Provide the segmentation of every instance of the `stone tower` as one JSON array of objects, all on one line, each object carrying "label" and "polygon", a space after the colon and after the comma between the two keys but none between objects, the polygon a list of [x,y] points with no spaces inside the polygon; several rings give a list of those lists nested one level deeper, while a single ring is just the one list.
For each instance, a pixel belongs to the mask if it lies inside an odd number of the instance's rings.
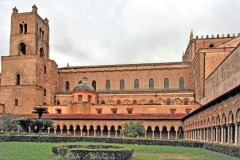
[{"label": "stone tower", "polygon": [[28,114],[32,112],[32,108],[37,105],[54,105],[54,95],[56,91],[57,87],[57,73],[58,75],[57,65],[54,61],[49,59],[49,26],[47,18],[43,19],[38,15],[37,11],[37,7],[34,5],[31,12],[19,13],[17,9],[13,7],[13,12],[11,18],[10,52],[8,56],[2,57],[1,94],[1,103],[3,103],[5,108],[5,113],[22,114]]}]

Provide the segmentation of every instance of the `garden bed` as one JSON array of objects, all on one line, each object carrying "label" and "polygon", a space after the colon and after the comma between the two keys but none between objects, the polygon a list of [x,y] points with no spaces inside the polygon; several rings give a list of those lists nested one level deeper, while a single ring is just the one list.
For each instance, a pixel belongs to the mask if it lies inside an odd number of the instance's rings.
[{"label": "garden bed", "polygon": [[84,160],[109,160],[130,160],[133,154],[133,149],[125,147],[120,146],[100,145],[58,145],[53,147],[52,146],[52,151],[55,155],[59,155],[60,156],[64,159]]}]

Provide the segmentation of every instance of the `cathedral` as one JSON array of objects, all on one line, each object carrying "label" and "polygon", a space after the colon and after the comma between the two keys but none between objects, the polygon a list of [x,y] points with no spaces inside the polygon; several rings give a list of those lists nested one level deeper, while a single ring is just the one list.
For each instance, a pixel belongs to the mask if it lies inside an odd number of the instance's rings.
[{"label": "cathedral", "polygon": [[194,36],[191,31],[188,45],[182,57],[182,62],[160,63],[125,64],[86,66],[67,66],[60,69],[54,60],[49,59],[50,48],[49,39],[49,22],[47,18],[42,19],[37,12],[38,8],[34,5],[31,12],[19,13],[16,6],[13,10],[11,18],[10,48],[8,56],[2,56],[1,61],[0,111],[1,115],[10,113],[22,117],[37,118],[32,113],[34,106],[48,107],[49,114],[45,114],[43,118],[54,120],[54,128],[49,128],[47,133],[60,134],[71,132],[75,136],[119,137],[123,124],[130,121],[139,121],[143,123],[146,133],[142,138],[163,139],[182,139],[203,141],[217,143],[224,143],[240,145],[240,34],[226,35]]}]

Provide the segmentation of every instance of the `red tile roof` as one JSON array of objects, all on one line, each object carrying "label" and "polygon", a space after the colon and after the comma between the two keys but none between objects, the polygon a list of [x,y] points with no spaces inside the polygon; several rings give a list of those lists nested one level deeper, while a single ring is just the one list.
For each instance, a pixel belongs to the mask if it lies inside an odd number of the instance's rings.
[{"label": "red tile roof", "polygon": [[[123,114],[98,114],[100,115],[92,114],[46,114],[42,117],[46,119],[63,120],[73,120],[71,119],[78,120],[129,120],[127,119],[136,120],[181,120],[187,114],[133,114],[129,115]],[[27,118],[37,118],[37,115],[31,114],[27,114],[25,115],[19,115],[20,117]]]}]

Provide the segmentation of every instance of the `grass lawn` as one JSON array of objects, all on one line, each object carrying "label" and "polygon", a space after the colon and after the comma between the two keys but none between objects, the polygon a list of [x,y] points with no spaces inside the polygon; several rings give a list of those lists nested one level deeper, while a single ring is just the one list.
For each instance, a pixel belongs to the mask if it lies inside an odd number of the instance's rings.
[{"label": "grass lawn", "polygon": [[[123,146],[127,146],[133,148],[134,150],[133,160],[190,160],[194,159],[195,160],[236,160],[238,159],[219,153],[197,148],[182,147],[166,146],[143,145],[129,145],[123,144]],[[60,143],[46,143],[24,142],[0,142],[0,160],[60,160],[53,155],[51,150],[53,146]],[[105,143],[77,142],[79,143],[67,143],[70,144],[107,144]],[[121,145],[119,144],[111,144],[114,145]]]}]

